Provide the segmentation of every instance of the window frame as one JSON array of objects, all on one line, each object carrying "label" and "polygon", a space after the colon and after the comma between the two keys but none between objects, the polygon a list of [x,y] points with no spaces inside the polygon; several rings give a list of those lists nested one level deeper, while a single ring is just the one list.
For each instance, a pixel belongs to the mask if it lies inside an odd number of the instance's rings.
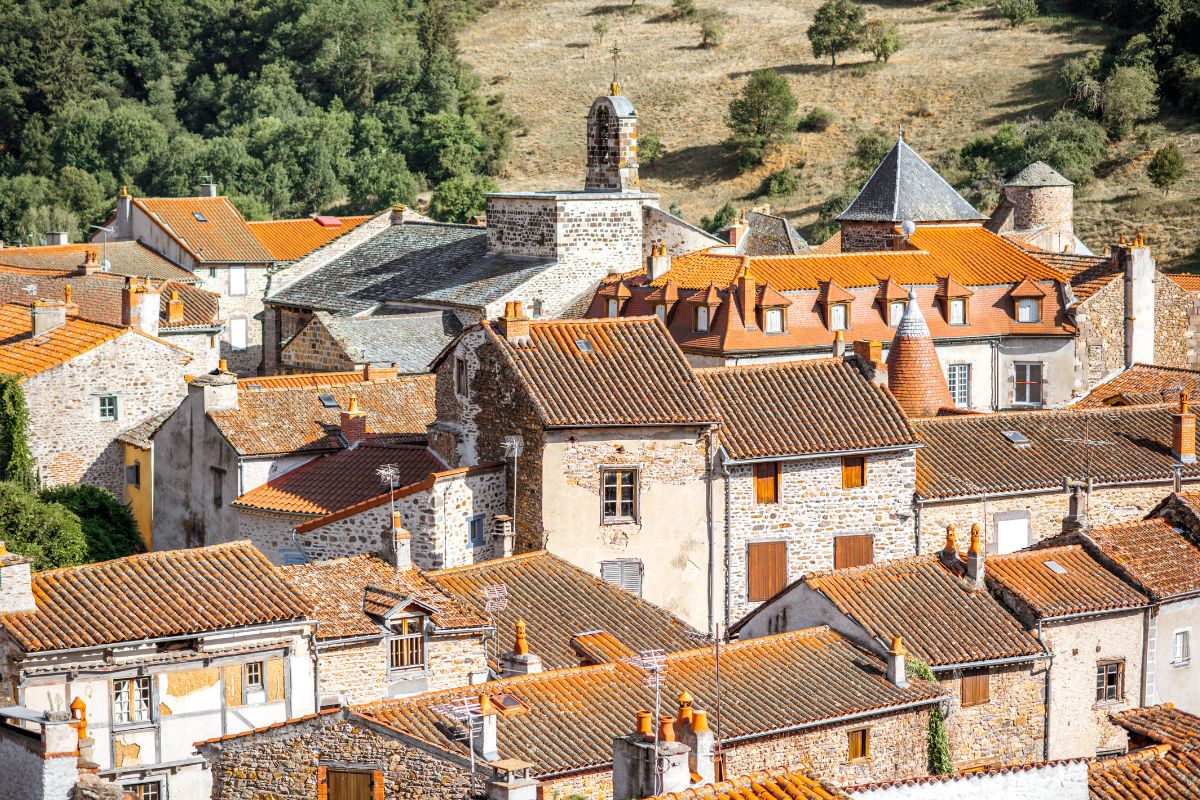
[{"label": "window frame", "polygon": [[[952,398],[957,408],[970,408],[971,398],[971,364],[967,362],[955,362],[947,365],[947,384]],[[965,375],[962,379],[962,392],[965,399],[960,403],[956,390],[954,376],[956,370],[965,370]]]},{"label": "window frame", "polygon": [[[788,585],[788,560],[790,555],[787,539],[770,539],[764,540],[747,542],[745,552],[745,583],[746,601],[750,603],[758,603],[768,600]],[[754,572],[752,565],[755,559],[755,553],[760,551],[764,548],[778,548],[782,546],[782,553],[780,561],[783,567],[781,576],[768,576],[764,581],[765,586],[757,587],[759,591],[751,591],[755,587],[752,579]]]},{"label": "window frame", "polygon": [[[1042,407],[1044,403],[1044,391],[1045,375],[1044,362],[1014,361],[1013,366],[1013,406]],[[1033,400],[1029,399],[1031,393],[1029,387],[1036,387],[1037,399]],[[1037,374],[1037,380],[1030,379],[1030,371],[1036,368]],[[1017,399],[1021,396],[1019,392],[1019,387],[1026,387],[1024,394],[1024,399]],[[1020,380],[1020,373],[1024,368],[1025,374],[1025,380]]]},{"label": "window frame", "polygon": [[140,462],[136,460],[133,463],[125,465],[124,481],[126,486],[131,486],[135,488],[140,488]]},{"label": "window frame", "polygon": [[620,301],[616,298],[607,298],[606,305],[606,317],[611,318],[615,318],[620,316]]},{"label": "window frame", "polygon": [[[963,670],[960,675],[960,702],[962,707],[966,708],[990,704],[991,700],[991,671],[986,668]],[[970,694],[970,701],[967,700]]]},{"label": "window frame", "polygon": [[847,740],[848,744],[847,755],[847,762],[854,763],[868,761],[871,757],[871,729],[869,726],[857,728],[847,731]]},{"label": "window frame", "polygon": [[[906,308],[906,301],[902,300],[891,300],[886,302],[886,311],[888,327],[895,328],[899,326]],[[898,306],[899,314],[895,313]]]},{"label": "window frame", "polygon": [[[97,411],[98,419],[103,422],[114,422],[120,420],[120,405],[118,396],[115,393],[109,392],[97,394]],[[106,413],[105,408],[106,405],[111,405],[111,413]]]},{"label": "window frame", "polygon": [[[866,456],[845,455],[841,457],[841,489],[854,489],[866,487],[868,483],[867,470],[867,461]],[[854,479],[847,477],[852,475],[856,466],[859,474],[858,483],[850,483]],[[856,465],[851,462],[860,462]]]},{"label": "window frame", "polygon": [[[782,334],[786,332],[786,316],[783,308],[767,308],[763,310],[763,332],[766,334]],[[778,329],[772,329],[771,320],[778,319]]]},{"label": "window frame", "polygon": [[[777,461],[767,461],[752,464],[755,501],[755,505],[778,505],[781,501],[781,463]],[[764,499],[765,494],[764,489],[769,482],[770,486],[770,499]]]},{"label": "window frame", "polygon": [[[1125,659],[1101,659],[1096,662],[1096,672],[1095,705],[1112,705],[1124,702],[1125,698]],[[1110,685],[1109,674],[1116,675],[1115,686]],[[1115,690],[1115,697],[1109,697],[1110,690]]]},{"label": "window frame", "polygon": [[213,506],[219,509],[224,506],[223,498],[224,496],[224,481],[227,473],[226,470],[218,467],[210,467],[210,474]]},{"label": "window frame", "polygon": [[[136,675],[127,677],[112,679],[110,687],[112,702],[112,722],[114,730],[148,725],[155,723],[154,692],[154,683],[150,675]],[[144,694],[144,707],[140,701]]]},{"label": "window frame", "polygon": [[[246,691],[265,691],[266,686],[265,681],[265,664],[261,661],[252,661],[244,663],[243,670],[243,678]],[[252,679],[252,670],[257,667],[257,682]]]},{"label": "window frame", "polygon": [[[708,332],[711,327],[711,309],[706,305],[696,305],[693,316],[693,332]],[[701,324],[701,317],[703,317],[703,324]]]},{"label": "window frame", "polygon": [[458,397],[462,399],[469,399],[469,366],[465,358],[459,356],[455,356],[454,363],[454,378],[455,392]]},{"label": "window frame", "polygon": [[[612,465],[600,467],[600,512],[602,525],[627,524],[635,524],[639,521],[640,505],[640,468],[632,465]],[[606,507],[609,502],[607,495],[609,487],[607,478],[611,475],[615,476],[614,492],[615,513],[611,515],[607,514]],[[631,515],[620,514],[626,501],[622,497],[622,489],[627,486],[631,487],[631,496],[628,502],[631,504]],[[629,482],[623,481],[622,476],[629,475]]]},{"label": "window frame", "polygon": [[[828,324],[828,328],[831,332],[842,331],[850,330],[850,304],[845,302],[830,303],[827,310]],[[839,310],[841,311],[842,318],[840,327],[835,325],[835,312]]]},{"label": "window frame", "polygon": [[[968,309],[969,311],[968,299],[964,297],[947,298],[947,322],[949,325],[964,326],[968,324]],[[955,318],[955,308],[961,309],[961,319],[956,321]]]},{"label": "window frame", "polygon": [[[153,779],[119,785],[122,791],[132,796],[133,800],[166,800],[165,785],[163,779]],[[152,790],[153,794],[142,791],[146,789]]]},{"label": "window frame", "polygon": [[[485,521],[487,516],[483,514],[477,514],[468,517],[467,524],[467,537],[468,549],[473,549],[487,545],[486,528]],[[478,531],[478,537],[476,537],[476,531]]]},{"label": "window frame", "polygon": [[[1172,643],[1172,666],[1181,667],[1188,666],[1191,662],[1191,653],[1190,642],[1191,626],[1173,630]],[[1178,647],[1181,640],[1183,643],[1183,648]]]},{"label": "window frame", "polygon": [[[388,651],[388,674],[405,673],[426,669],[427,665],[426,628],[425,615],[411,614],[389,621]],[[399,663],[410,659],[415,655],[417,659],[416,663]],[[410,643],[407,648],[404,643]]]},{"label": "window frame", "polygon": [[[1018,324],[1036,324],[1042,322],[1043,302],[1040,298],[1017,298],[1015,311],[1016,311],[1015,317]],[[1022,319],[1022,308],[1032,308],[1034,311],[1034,319]]]},{"label": "window frame", "polygon": [[665,324],[667,320],[667,308],[665,303],[656,303],[654,306],[654,315],[656,316]]}]

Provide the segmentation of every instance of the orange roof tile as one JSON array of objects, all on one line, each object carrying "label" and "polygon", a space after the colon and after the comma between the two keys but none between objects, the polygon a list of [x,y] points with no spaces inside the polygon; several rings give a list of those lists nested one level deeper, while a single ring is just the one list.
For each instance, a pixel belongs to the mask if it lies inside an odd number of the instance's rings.
[{"label": "orange roof tile", "polygon": [[1152,706],[1136,708],[1114,713],[1109,716],[1114,723],[1144,738],[1159,744],[1165,744],[1177,751],[1190,751],[1200,748],[1200,717],[1176,708],[1172,702]]},{"label": "orange roof tile", "polygon": [[1180,273],[1178,274],[1168,274],[1167,277],[1186,291],[1200,293],[1200,275],[1192,274]]},{"label": "orange roof tile", "polygon": [[310,388],[346,384],[359,383],[370,380],[381,380],[398,377],[395,369],[371,367],[369,369],[340,372],[290,374],[269,376],[256,376],[237,379],[239,386],[248,389],[296,388]]},{"label": "orange roof tile", "polygon": [[322,217],[328,221],[337,220],[337,224],[323,224],[320,220],[313,218],[261,221],[248,221],[247,224],[253,234],[270,253],[276,261],[293,261],[301,258],[345,234],[372,218],[368,215],[343,217]]},{"label": "orange roof tile", "polygon": [[1121,570],[1129,580],[1156,600],[1200,590],[1200,550],[1185,536],[1163,519],[1154,518],[1089,529],[1080,535],[1104,558]]},{"label": "orange roof tile", "polygon": [[133,203],[139,207],[171,237],[200,262],[237,263],[269,263],[275,260],[271,253],[255,236],[242,216],[226,197],[185,197],[181,198],[134,198]]},{"label": "orange roof tile", "polygon": [[0,373],[14,374],[25,378],[64,363],[126,333],[129,329],[69,317],[66,323],[35,339],[31,336],[32,330],[31,308],[27,306],[7,304],[0,306]]},{"label": "orange roof tile", "polygon": [[998,584],[1041,619],[1071,614],[1132,608],[1146,605],[1147,599],[1099,563],[1078,544],[987,557],[985,573],[989,583]]},{"label": "orange roof tile", "polygon": [[1098,759],[1089,764],[1089,788],[1091,800],[1194,800],[1200,800],[1200,752],[1178,752],[1165,744],[1134,751],[1122,756]]},{"label": "orange roof tile", "polygon": [[1072,404],[1071,408],[1082,409],[1112,406],[1145,405],[1177,402],[1180,390],[1187,390],[1194,397],[1200,397],[1200,371],[1177,367],[1138,363],[1125,369],[1107,381],[1096,386],[1086,395]]},{"label": "orange roof tile", "polygon": [[678,792],[665,793],[649,800],[784,800],[843,800],[846,796],[835,788],[826,785],[806,772],[798,769],[779,772],[758,772],[715,783],[701,785]]},{"label": "orange roof tile", "polygon": [[602,630],[572,635],[570,641],[572,646],[579,654],[584,663],[596,664],[620,661],[637,653],[608,632]]},{"label": "orange roof tile", "polygon": [[190,271],[178,266],[139,242],[135,241],[117,241],[105,243],[99,240],[93,242],[62,245],[27,247],[0,247],[0,264],[14,267],[62,272],[77,272],[84,262],[89,251],[94,253],[97,260],[107,258],[112,266],[108,274],[114,275],[197,283],[200,279]]},{"label": "orange roof tile", "polygon": [[168,636],[192,634],[270,622],[305,619],[309,605],[284,579],[280,570],[247,541],[206,547],[144,554],[97,563],[34,573],[32,580],[37,611],[0,614],[0,624],[28,652],[89,647]]}]

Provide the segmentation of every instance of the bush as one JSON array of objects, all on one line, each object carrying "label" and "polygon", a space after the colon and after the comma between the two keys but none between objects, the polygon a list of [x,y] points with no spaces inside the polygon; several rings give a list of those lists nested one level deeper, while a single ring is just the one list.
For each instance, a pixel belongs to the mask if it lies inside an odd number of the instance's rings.
[{"label": "bush", "polygon": [[836,219],[850,204],[857,195],[857,188],[848,185],[839,192],[827,198],[818,208],[818,214],[817,221],[810,227],[806,237],[810,243],[823,243],[839,231],[839,225]]},{"label": "bush", "polygon": [[1070,180],[1081,185],[1090,182],[1094,177],[1094,166],[1105,156],[1107,139],[1104,129],[1097,123],[1068,110],[1061,110],[1048,120],[1030,124],[1025,128],[1022,162],[1027,163],[1037,160],[1043,160]]},{"label": "bush", "polygon": [[701,47],[706,48],[713,48],[717,47],[722,43],[724,36],[724,30],[721,24],[712,20],[704,22],[701,26]]},{"label": "bush", "polygon": [[1125,138],[1131,133],[1136,123],[1154,117],[1158,111],[1158,78],[1152,68],[1141,66],[1115,67],[1103,83],[1103,119],[1110,135],[1117,139]]},{"label": "bush", "polygon": [[782,140],[795,126],[794,114],[797,106],[797,102],[786,79],[775,70],[765,70],[753,74],[738,97],[731,101],[726,119],[732,135],[727,142],[735,151],[739,168],[746,169],[761,163],[768,148]]},{"label": "bush", "polygon": [[852,0],[826,0],[816,11],[813,24],[806,30],[815,58],[831,57],[831,65],[836,66],[838,53],[859,47],[864,31],[865,10]]},{"label": "bush", "polygon": [[594,24],[592,29],[596,36],[598,45],[602,45],[604,37],[609,31],[609,26],[605,21],[599,20]]},{"label": "bush", "polygon": [[88,559],[88,546],[78,517],[62,504],[44,502],[25,488],[10,482],[0,482],[0,531],[9,550],[33,559],[33,570],[42,570],[84,564]]},{"label": "bush", "polygon": [[894,145],[894,141],[888,133],[880,129],[873,129],[857,137],[855,141],[853,150],[845,166],[846,178],[852,183],[861,183],[872,173]]},{"label": "bush", "polygon": [[797,129],[802,132],[825,132],[836,119],[836,114],[830,110],[820,107],[815,107],[798,120]]},{"label": "bush", "polygon": [[1183,177],[1185,170],[1184,157],[1177,145],[1172,141],[1157,150],[1147,165],[1147,174],[1153,184],[1163,191],[1165,197],[1170,189],[1177,181]]},{"label": "bush", "polygon": [[695,4],[694,0],[672,0],[672,9],[671,14],[674,19],[682,21],[687,21],[696,18],[698,14],[698,10]]},{"label": "bush", "polygon": [[1002,16],[1007,19],[1011,27],[1017,27],[1037,16],[1039,10],[1036,0],[999,0],[999,10]]},{"label": "bush", "polygon": [[43,503],[58,504],[68,509],[78,517],[88,549],[87,560],[93,562],[123,557],[144,551],[143,543],[139,535],[137,524],[129,507],[104,488],[86,484],[67,484],[44,490],[39,494]]},{"label": "bush", "polygon": [[469,175],[451,178],[438,186],[431,198],[429,210],[431,216],[437,220],[449,222],[465,222],[470,218],[485,212],[485,194],[499,190],[496,184],[490,177]]},{"label": "bush", "polygon": [[638,141],[638,152],[639,162],[645,164],[652,164],[663,156],[666,151],[658,135],[650,131],[639,136]]},{"label": "bush", "polygon": [[733,222],[737,216],[737,212],[732,203],[727,201],[712,217],[703,216],[700,221],[700,227],[710,233],[715,233]]},{"label": "bush", "polygon": [[887,62],[894,53],[900,50],[902,46],[897,26],[894,22],[878,19],[874,19],[867,22],[864,28],[861,46],[864,52],[872,53],[876,62]]},{"label": "bush", "polygon": [[796,194],[802,188],[798,169],[793,166],[787,166],[769,175],[762,185],[762,193],[772,197],[788,197]]}]

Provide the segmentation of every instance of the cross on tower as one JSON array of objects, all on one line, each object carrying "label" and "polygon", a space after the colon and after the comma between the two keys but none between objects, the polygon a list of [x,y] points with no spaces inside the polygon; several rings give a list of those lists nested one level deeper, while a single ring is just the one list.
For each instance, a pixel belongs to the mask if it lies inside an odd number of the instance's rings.
[{"label": "cross on tower", "polygon": [[622,51],[614,40],[611,50],[613,65],[612,94],[615,95],[619,94],[619,56]]}]

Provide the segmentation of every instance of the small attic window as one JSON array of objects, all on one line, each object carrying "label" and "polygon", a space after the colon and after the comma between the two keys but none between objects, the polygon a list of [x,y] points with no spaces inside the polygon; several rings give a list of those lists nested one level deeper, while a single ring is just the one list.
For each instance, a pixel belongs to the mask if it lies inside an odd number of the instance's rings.
[{"label": "small attic window", "polygon": [[1022,433],[1010,430],[1008,431],[1003,431],[1002,434],[1012,445],[1019,447],[1029,446],[1030,440]]},{"label": "small attic window", "polygon": [[340,407],[333,395],[329,394],[323,394],[318,397],[324,408],[338,408]]},{"label": "small attic window", "polygon": [[199,211],[193,211],[192,214],[196,221],[203,223],[206,223],[207,221],[206,217]]},{"label": "small attic window", "polygon": [[1067,570],[1056,562],[1057,561],[1049,560],[1042,563],[1052,572],[1059,575],[1067,574]]},{"label": "small attic window", "polygon": [[575,341],[575,345],[581,353],[590,353],[594,352],[594,348],[590,342],[586,340],[581,339]]},{"label": "small attic window", "polygon": [[490,699],[494,707],[502,717],[508,717],[527,712],[529,710],[527,705],[514,695],[507,693],[491,695]]},{"label": "small attic window", "polygon": [[263,389],[262,385],[258,383],[246,383],[246,389],[258,391]]}]

